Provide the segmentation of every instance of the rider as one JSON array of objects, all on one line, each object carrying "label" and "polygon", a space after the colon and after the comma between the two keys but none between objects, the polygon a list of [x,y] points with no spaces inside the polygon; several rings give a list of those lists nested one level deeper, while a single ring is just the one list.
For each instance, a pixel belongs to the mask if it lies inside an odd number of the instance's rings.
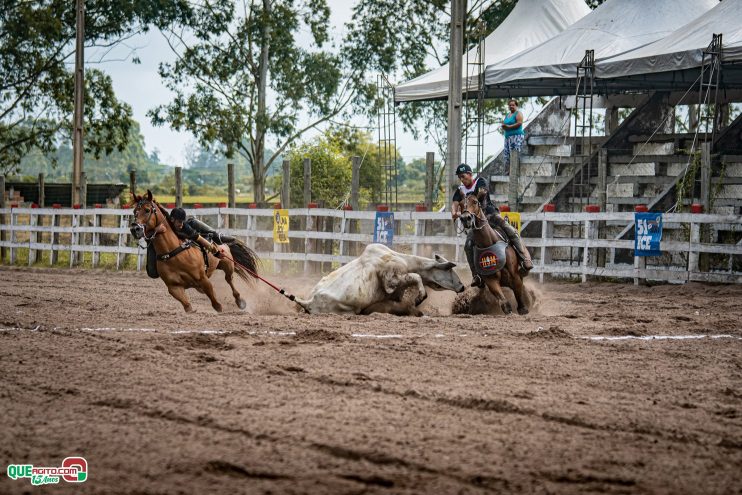
[{"label": "rider", "polygon": [[232,237],[220,234],[206,224],[192,217],[188,218],[184,209],[180,208],[174,208],[169,215],[175,230],[176,235],[182,239],[187,239],[196,242],[208,251],[217,256],[220,254],[220,250],[215,244],[221,245],[233,241]]},{"label": "rider", "polygon": [[[480,200],[482,208],[491,226],[500,228],[505,234],[521,261],[522,268],[527,271],[531,270],[533,266],[529,253],[516,229],[500,215],[499,209],[493,204],[490,198],[488,186],[486,180],[481,176],[474,180],[471,167],[463,163],[456,168],[456,174],[462,183],[453,195],[451,211],[454,222],[461,214],[461,202],[470,194],[476,194]],[[464,249],[473,277],[472,286],[483,287],[485,283],[475,270],[473,248],[473,228],[467,235]]]}]

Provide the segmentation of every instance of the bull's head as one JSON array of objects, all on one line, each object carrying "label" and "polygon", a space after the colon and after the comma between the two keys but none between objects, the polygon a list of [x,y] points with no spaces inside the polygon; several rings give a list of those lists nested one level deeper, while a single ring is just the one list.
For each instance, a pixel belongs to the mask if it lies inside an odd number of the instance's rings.
[{"label": "bull's head", "polygon": [[453,269],[457,265],[447,260],[441,256],[436,254],[427,269],[419,272],[424,284],[434,290],[451,290],[458,293],[463,292],[465,288],[457,274]]}]

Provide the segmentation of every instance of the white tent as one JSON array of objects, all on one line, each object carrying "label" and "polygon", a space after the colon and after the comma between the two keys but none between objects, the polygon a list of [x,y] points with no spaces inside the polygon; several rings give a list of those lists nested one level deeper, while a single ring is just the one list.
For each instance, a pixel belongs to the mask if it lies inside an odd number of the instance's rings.
[{"label": "white tent", "polygon": [[490,85],[504,84],[512,81],[522,84],[524,80],[557,79],[575,79],[577,72],[577,66],[584,56],[586,50],[594,50],[596,60],[614,56],[653,42],[668,35],[677,28],[697,18],[718,4],[718,0],[610,0],[550,40],[499,63],[489,66],[485,70],[485,84]]},{"label": "white tent", "polygon": [[[523,50],[537,45],[553,37],[586,15],[591,11],[583,0],[519,0],[510,15],[485,39],[484,60],[484,67],[505,59]],[[447,98],[449,89],[449,66],[448,64],[401,84],[395,87],[395,101],[408,101]],[[466,59],[465,55],[462,74],[464,92],[476,90],[479,71],[470,69],[467,76]],[[477,56],[474,48],[469,55],[471,62]]]},{"label": "white tent", "polygon": [[653,43],[606,60],[596,63],[596,76],[603,78],[620,77],[697,68],[702,64],[703,52],[711,42],[713,34],[722,34],[723,58],[724,62],[742,62],[742,0],[723,0],[720,4],[704,14],[676,30],[666,37]]}]

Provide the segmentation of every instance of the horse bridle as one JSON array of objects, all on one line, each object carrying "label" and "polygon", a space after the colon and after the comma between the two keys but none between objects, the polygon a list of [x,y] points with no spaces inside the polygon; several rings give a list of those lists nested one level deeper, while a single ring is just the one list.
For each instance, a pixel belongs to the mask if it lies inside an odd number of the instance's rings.
[{"label": "horse bridle", "polygon": [[[472,222],[472,229],[476,230],[480,230],[484,228],[484,223],[485,225],[488,221],[485,215],[483,219],[481,216],[472,214],[472,213],[467,210],[467,212],[471,214],[476,218],[482,221],[483,223],[478,229],[476,226],[476,222]],[[479,201],[476,197],[473,197],[473,199],[476,203],[479,208],[479,213],[483,215],[483,210]],[[469,201],[469,198],[466,198],[466,201]]]},{"label": "horse bridle", "polygon": [[[144,234],[143,239],[149,244],[156,236],[159,232],[157,228],[160,222],[159,216],[155,211],[158,207],[154,200],[149,200],[141,199],[137,204],[134,210],[135,221],[137,211],[141,208],[147,203],[151,204],[152,208],[149,213],[147,217],[142,224],[134,222],[136,223],[134,224],[141,228]],[[156,223],[153,229],[151,236],[147,237],[147,226],[153,214],[155,215]]]}]

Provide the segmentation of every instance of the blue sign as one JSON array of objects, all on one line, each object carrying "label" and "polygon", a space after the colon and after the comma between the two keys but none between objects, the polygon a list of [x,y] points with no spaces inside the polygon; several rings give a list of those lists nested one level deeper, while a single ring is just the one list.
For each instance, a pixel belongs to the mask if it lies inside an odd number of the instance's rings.
[{"label": "blue sign", "polygon": [[662,254],[660,244],[662,236],[662,213],[635,213],[635,256],[659,256]]},{"label": "blue sign", "polygon": [[388,246],[392,245],[394,230],[394,216],[393,212],[376,212],[374,232],[374,242],[384,244]]}]

